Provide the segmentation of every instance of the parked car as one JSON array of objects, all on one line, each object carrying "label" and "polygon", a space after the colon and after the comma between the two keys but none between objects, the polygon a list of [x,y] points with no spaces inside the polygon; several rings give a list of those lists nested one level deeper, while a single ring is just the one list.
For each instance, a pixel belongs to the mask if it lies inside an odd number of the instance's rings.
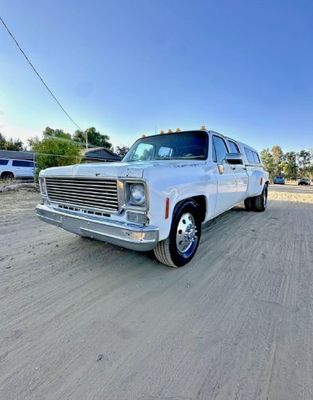
[{"label": "parked car", "polygon": [[285,184],[285,178],[282,176],[276,176],[275,178],[274,176],[273,183],[276,184]]},{"label": "parked car", "polygon": [[27,160],[11,159],[5,159],[1,158],[0,161],[0,175],[1,179],[27,178],[33,178],[35,171],[35,162]]},{"label": "parked car", "polygon": [[142,251],[154,250],[154,254],[160,262],[173,267],[181,267],[190,261],[195,254],[200,241],[202,224],[208,221],[243,201],[248,211],[262,211],[266,210],[269,177],[262,165],[257,151],[249,146],[224,136],[214,131],[200,130],[150,136],[138,139],[121,162],[113,163],[83,164],[51,168],[41,171],[39,180],[43,202],[36,207],[37,215],[44,221],[56,225],[81,236],[97,239],[131,249]]},{"label": "parked car", "polygon": [[298,181],[298,185],[310,185],[311,183],[310,179],[308,178],[300,178]]}]

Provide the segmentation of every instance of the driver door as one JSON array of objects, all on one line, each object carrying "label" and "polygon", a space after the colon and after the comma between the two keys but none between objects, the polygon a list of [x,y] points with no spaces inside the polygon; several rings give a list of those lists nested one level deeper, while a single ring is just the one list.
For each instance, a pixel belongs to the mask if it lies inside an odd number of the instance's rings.
[{"label": "driver door", "polygon": [[225,162],[224,161],[226,155],[229,152],[225,141],[222,137],[214,134],[212,137],[212,157],[215,164],[215,172],[217,180],[217,195],[215,209],[215,215],[223,213],[236,204],[237,186],[235,175],[234,171],[233,166]]}]

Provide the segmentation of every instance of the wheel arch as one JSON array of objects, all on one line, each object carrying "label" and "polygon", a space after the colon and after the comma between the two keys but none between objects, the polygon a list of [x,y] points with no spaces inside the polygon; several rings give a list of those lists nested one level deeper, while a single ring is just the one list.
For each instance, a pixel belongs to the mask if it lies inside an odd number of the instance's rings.
[{"label": "wheel arch", "polygon": [[[201,225],[202,219],[205,214],[205,210],[203,206],[205,203],[205,196],[200,196],[191,196],[180,200],[174,205],[172,213],[171,226],[169,234],[166,238],[160,240],[157,245],[153,250],[156,257],[163,264],[173,267],[181,267],[188,263],[193,257],[198,248],[201,236]],[[177,234],[183,235],[183,232],[178,230],[180,221],[182,218],[183,224],[187,224],[183,217],[188,211],[192,213],[194,218],[193,225],[194,227],[192,231],[195,236],[190,242],[191,247],[186,250],[186,253],[182,253],[177,247]],[[201,214],[197,211],[201,209]],[[193,240],[196,236],[197,240]]]},{"label": "wheel arch", "polygon": [[2,171],[0,176],[2,180],[6,175],[12,175],[13,177],[14,178],[15,178],[15,174],[11,171],[5,170],[6,171]]},{"label": "wheel arch", "polygon": [[207,210],[207,200],[205,195],[197,195],[195,196],[187,197],[183,199],[181,199],[176,203],[174,208],[173,209],[173,216],[179,206],[188,201],[192,200],[198,204],[200,211],[200,220],[202,223],[205,219]]}]

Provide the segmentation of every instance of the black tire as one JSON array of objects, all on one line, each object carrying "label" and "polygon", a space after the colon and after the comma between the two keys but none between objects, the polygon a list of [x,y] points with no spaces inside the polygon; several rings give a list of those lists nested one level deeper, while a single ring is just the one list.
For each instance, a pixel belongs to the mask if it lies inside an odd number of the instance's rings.
[{"label": "black tire", "polygon": [[255,209],[255,198],[253,197],[251,197],[244,200],[245,207],[247,211],[254,211]]},{"label": "black tire", "polygon": [[[194,200],[188,200],[179,204],[174,211],[170,233],[168,238],[158,243],[158,244],[154,250],[155,257],[162,263],[168,266],[177,268],[186,265],[194,256],[197,250],[200,241],[201,233],[201,223],[199,206]],[[178,230],[179,224],[186,224],[186,230],[185,234],[192,236],[192,238],[188,237],[188,245],[184,240],[179,241],[179,240],[183,234],[182,230]],[[185,251],[180,251],[179,246],[183,247],[185,243],[187,247]],[[191,220],[184,222],[185,218],[182,217],[186,215]],[[190,229],[189,233],[188,231],[188,227],[195,227]]]},{"label": "black tire", "polygon": [[267,182],[264,186],[262,193],[258,196],[252,197],[250,197],[244,200],[245,207],[247,211],[254,211],[261,212],[266,210],[267,204],[268,190],[268,186]]},{"label": "black tire", "polygon": [[14,175],[13,173],[8,171],[9,172],[3,172],[1,175],[1,179],[4,180],[9,180],[14,179]]},{"label": "black tire", "polygon": [[260,212],[264,212],[267,207],[268,190],[268,186],[269,185],[265,184],[262,192],[260,195],[255,197],[255,211]]}]

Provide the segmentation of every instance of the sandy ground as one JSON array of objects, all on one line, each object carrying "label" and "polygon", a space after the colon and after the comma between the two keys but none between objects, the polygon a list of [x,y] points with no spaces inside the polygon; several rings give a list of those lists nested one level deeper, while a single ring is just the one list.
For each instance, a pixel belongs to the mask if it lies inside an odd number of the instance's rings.
[{"label": "sandy ground", "polygon": [[4,193],[0,195],[0,400],[32,399],[115,400],[259,399],[284,400],[313,399],[313,188],[305,188],[296,193],[284,188],[271,187],[269,208],[265,213],[245,212],[241,206],[226,213],[205,227],[198,254],[190,266],[176,270],[162,266],[149,254],[141,254],[117,248],[97,241],[85,240],[39,221],[34,215],[34,208],[39,194],[26,191]]}]

